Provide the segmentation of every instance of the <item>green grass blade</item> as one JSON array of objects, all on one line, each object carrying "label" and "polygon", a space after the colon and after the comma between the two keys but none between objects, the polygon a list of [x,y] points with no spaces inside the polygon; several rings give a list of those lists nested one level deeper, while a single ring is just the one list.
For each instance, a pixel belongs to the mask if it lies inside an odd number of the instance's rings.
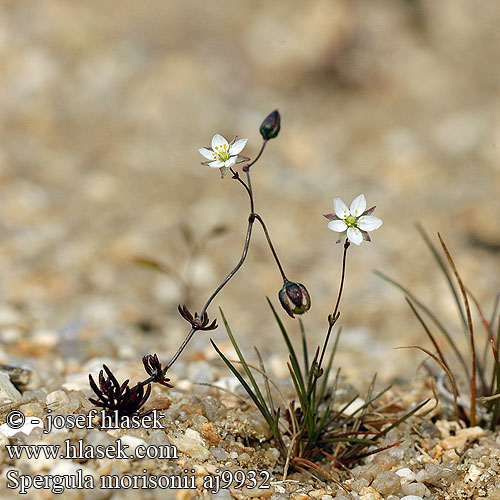
[{"label": "green grass blade", "polygon": [[304,363],[305,376],[308,377],[309,371],[309,359],[307,342],[303,322],[301,318],[299,318],[299,323],[301,334]]},{"label": "green grass blade", "polygon": [[410,417],[417,412],[431,400],[431,398],[428,398],[428,399],[424,401],[415,407],[415,408],[404,415],[394,423],[388,427],[381,431],[378,437],[381,437],[385,435],[391,430],[397,427],[402,423],[408,419]]},{"label": "green grass blade", "polygon": [[[343,419],[343,426],[356,418],[360,418],[358,417],[355,416],[360,412],[363,411],[366,413],[366,408],[378,399],[389,390],[393,386],[388,386],[378,393],[362,405],[357,409],[350,415]],[[358,396],[349,403],[347,407],[351,405],[355,400]],[[345,411],[345,407],[343,411]]]},{"label": "green grass blade", "polygon": [[[377,373],[375,373],[369,386],[365,397],[365,400],[370,401],[372,400],[373,393],[375,388]],[[362,408],[361,419],[364,418],[368,410],[369,404],[368,404],[363,407]],[[377,396],[377,398],[375,400],[379,398]]]},{"label": "green grass blade", "polygon": [[[287,364],[292,380],[302,411],[304,418],[309,414],[308,408],[307,401],[304,396],[305,396],[304,392],[300,388],[298,380],[296,375],[291,364],[292,363],[287,363]],[[300,427],[300,425],[297,426]]]},{"label": "green grass blade", "polygon": [[243,356],[239,347],[233,335],[229,325],[223,312],[221,308],[219,308],[224,325],[228,334],[230,340],[245,372],[252,385],[254,391],[261,404],[266,410],[269,415],[271,415],[267,407],[265,400],[255,379]]},{"label": "green grass blade", "polygon": [[341,438],[334,438],[326,439],[322,442],[330,444],[342,442],[346,442],[354,444],[375,445],[377,444],[377,441],[375,441],[367,439],[351,438],[347,437],[343,437]]},{"label": "green grass blade", "polygon": [[266,391],[266,394],[271,415],[275,420],[277,412],[276,412],[270,386],[269,381],[267,377],[267,373],[260,353],[256,346],[253,347],[257,355],[260,367],[261,370],[264,374],[263,378]]},{"label": "green grass blade", "polygon": [[311,441],[312,443],[316,443],[321,435],[322,431],[326,429],[325,425],[329,416],[331,412],[331,410],[328,406],[325,411],[323,413],[320,419],[317,421],[313,435],[311,437]]},{"label": "green grass blade", "polygon": [[[354,397],[343,406],[328,420],[326,425],[328,426],[338,419],[341,419],[341,417],[346,409],[359,397],[359,394],[358,394]],[[342,419],[342,424],[344,424],[345,419]]]},{"label": "green grass blade", "polygon": [[293,345],[285,328],[272,303],[268,297],[267,299],[268,303],[273,313],[275,319],[278,325],[287,346],[289,353],[291,359],[292,367],[296,375],[301,390],[305,395],[305,389],[304,380]]},{"label": "green grass blade", "polygon": [[337,389],[338,391],[338,383],[340,378],[340,374],[341,368],[338,368],[334,381],[332,388],[330,399],[331,399],[330,404],[331,408],[333,408],[335,404]]},{"label": "green grass blade", "polygon": [[[328,379],[333,365],[334,358],[336,353],[339,340],[342,330],[342,328],[340,328],[337,333],[335,340],[328,362],[327,366],[324,373],[324,377],[321,384],[317,399],[319,404],[323,399],[325,397]],[[334,394],[333,392],[333,397],[335,397]]]},{"label": "green grass blade", "polygon": [[244,378],[229,360],[225,356],[212,339],[210,339],[211,343],[218,354],[226,365],[238,380],[244,388],[247,393],[253,401],[272,429],[273,420],[267,408],[263,405]]}]

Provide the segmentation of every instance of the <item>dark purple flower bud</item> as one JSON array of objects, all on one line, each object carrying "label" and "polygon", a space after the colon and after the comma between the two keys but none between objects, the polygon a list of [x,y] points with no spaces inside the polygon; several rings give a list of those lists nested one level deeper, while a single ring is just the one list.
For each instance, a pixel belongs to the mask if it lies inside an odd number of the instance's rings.
[{"label": "dark purple flower bud", "polygon": [[97,398],[89,398],[89,401],[95,405],[104,409],[108,415],[112,415],[115,411],[120,416],[127,416],[136,415],[143,416],[149,414],[151,410],[144,413],[138,412],[148,399],[151,393],[151,384],[147,384],[146,390],[144,390],[144,386],[141,382],[130,388],[128,378],[121,385],[109,368],[103,364],[103,370],[100,371],[97,384],[89,373],[89,383]]},{"label": "dark purple flower bud", "polygon": [[158,358],[157,353],[152,355],[147,355],[142,358],[142,360],[145,370],[153,381],[160,384],[173,389],[173,385],[169,384],[170,379],[165,376],[167,370],[163,370],[162,366]]},{"label": "dark purple flower bud", "polygon": [[277,109],[273,111],[265,118],[260,127],[260,132],[264,140],[272,139],[276,137],[280,131],[280,122],[281,120],[279,111]]},{"label": "dark purple flower bud", "polygon": [[183,306],[179,305],[178,310],[181,315],[185,320],[191,324],[193,329],[198,331],[199,330],[207,331],[216,329],[218,326],[216,320],[212,320],[211,324],[207,313],[203,312],[200,317],[196,311],[193,316],[189,311],[185,305]]},{"label": "dark purple flower bud", "polygon": [[287,281],[279,292],[278,296],[284,310],[294,319],[294,314],[302,314],[308,311],[311,305],[310,295],[303,284]]}]

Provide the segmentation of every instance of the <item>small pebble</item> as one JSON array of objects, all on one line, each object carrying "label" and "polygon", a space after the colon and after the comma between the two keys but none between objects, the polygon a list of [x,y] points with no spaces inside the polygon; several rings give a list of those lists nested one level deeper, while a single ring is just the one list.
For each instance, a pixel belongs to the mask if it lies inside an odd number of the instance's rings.
[{"label": "small pebble", "polygon": [[201,424],[198,430],[202,436],[208,443],[212,445],[216,445],[219,443],[220,439],[219,435],[213,423],[207,421]]},{"label": "small pebble", "polygon": [[373,481],[371,486],[376,490],[383,495],[395,494],[399,492],[401,488],[401,483],[400,476],[394,472],[390,471],[382,471]]},{"label": "small pebble", "polygon": [[401,492],[403,495],[407,495],[424,496],[429,494],[429,490],[428,489],[423,483],[416,482],[414,483],[407,484],[402,487]]},{"label": "small pebble", "polygon": [[359,411],[366,403],[362,398],[358,397],[348,406],[348,407],[344,409],[343,413],[346,415],[351,416]]},{"label": "small pebble", "polygon": [[217,493],[212,495],[212,500],[233,500],[233,498],[230,493],[228,489],[222,489],[217,492]]},{"label": "small pebble", "polygon": [[382,495],[372,487],[365,487],[359,492],[360,496],[360,500],[383,500],[383,499]]},{"label": "small pebble", "polygon": [[475,483],[478,479],[483,473],[483,471],[473,464],[472,464],[469,469],[465,477],[464,478],[464,482],[469,483]]},{"label": "small pebble", "polygon": [[403,482],[411,482],[415,480],[416,475],[408,468],[403,468],[396,471],[396,474],[400,477]]},{"label": "small pebble", "polygon": [[447,467],[442,467],[431,463],[427,463],[425,467],[425,482],[437,486],[443,484],[449,484],[455,476],[455,473],[451,469]]},{"label": "small pebble", "polygon": [[359,492],[363,489],[369,486],[369,481],[366,479],[362,477],[357,478],[350,481],[350,486],[354,491]]},{"label": "small pebble", "polygon": [[155,429],[149,436],[149,443],[154,446],[169,445],[170,443],[165,432],[164,431],[160,429]]},{"label": "small pebble", "polygon": [[200,442],[200,443],[204,443],[204,442],[199,432],[193,429],[189,428],[185,431],[185,436],[193,439]]},{"label": "small pebble", "polygon": [[21,399],[21,394],[12,383],[8,374],[4,372],[0,372],[0,401],[5,402],[13,401],[17,401]]},{"label": "small pebble", "polygon": [[247,453],[242,453],[238,458],[238,462],[241,464],[245,464],[249,462],[251,458],[249,454]]},{"label": "small pebble", "polygon": [[216,447],[212,447],[211,449],[210,447],[210,452],[214,457],[217,460],[221,462],[226,461],[228,457],[226,451],[222,448]]},{"label": "small pebble", "polygon": [[265,453],[265,457],[271,462],[274,462],[278,460],[280,456],[280,453],[278,449],[270,447]]},{"label": "small pebble", "polygon": [[174,433],[173,435],[169,435],[168,437],[172,445],[176,446],[179,451],[188,455],[194,458],[202,460],[206,460],[210,457],[210,453],[203,443],[198,440],[192,438],[184,435],[180,433]]},{"label": "small pebble", "polygon": [[258,497],[263,498],[269,498],[274,492],[274,487],[271,486],[270,488],[247,488],[245,487],[240,490],[242,495],[246,497],[254,498]]}]

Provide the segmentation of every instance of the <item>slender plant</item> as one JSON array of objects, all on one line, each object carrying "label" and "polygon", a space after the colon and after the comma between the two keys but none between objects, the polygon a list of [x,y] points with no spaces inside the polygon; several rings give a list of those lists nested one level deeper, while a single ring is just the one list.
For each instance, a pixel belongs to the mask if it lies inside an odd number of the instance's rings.
[{"label": "slender plant", "polygon": [[[179,313],[191,326],[185,338],[168,362],[163,365],[158,359],[156,354],[144,356],[143,362],[149,377],[130,388],[124,382],[123,389],[127,394],[127,389],[134,394],[141,394],[141,398],[135,398],[141,405],[136,404],[137,413],[150,395],[150,383],[168,384],[167,372],[178,359],[197,331],[207,331],[217,328],[216,320],[210,321],[208,315],[208,309],[212,302],[219,293],[235,275],[243,265],[247,256],[254,224],[258,222],[262,228],[284,282],[282,300],[290,300],[289,308],[297,313],[307,311],[310,306],[310,298],[304,286],[287,280],[277,254],[274,248],[264,220],[255,210],[255,206],[250,174],[250,169],[260,159],[269,140],[274,139],[279,134],[281,121],[279,110],[274,110],[265,118],[260,127],[260,131],[263,141],[259,152],[253,161],[240,154],[248,140],[235,138],[230,144],[224,137],[219,134],[214,135],[210,147],[200,148],[199,152],[207,161],[202,163],[219,170],[223,179],[230,171],[233,179],[240,183],[248,195],[250,206],[247,229],[241,257],[237,263],[207,299],[200,313],[191,313],[185,305],[179,305]],[[98,399],[99,405],[109,411],[116,411],[124,414],[129,412],[130,405],[127,398],[115,399],[111,393],[107,396],[103,391],[103,387],[109,387],[110,392],[116,385],[114,381],[119,385],[111,371],[106,366],[105,370],[110,382],[99,388],[91,376],[89,375],[90,384]],[[245,179],[241,178],[240,174],[233,167],[244,162],[242,169]],[[143,263],[157,268],[157,262],[139,259]],[[104,378],[104,372],[101,372],[100,379]],[[298,299],[297,290],[301,291]],[[119,401],[125,401],[120,406]]]},{"label": "slender plant", "polygon": [[[299,317],[302,351],[301,361],[288,332],[272,303],[268,300],[273,315],[289,352],[288,370],[297,396],[289,402],[268,376],[259,351],[255,348],[260,367],[248,364],[221,309],[221,317],[238,357],[238,362],[230,361],[211,339],[215,350],[240,382],[267,422],[285,460],[285,476],[289,466],[298,468],[305,467],[320,472],[331,479],[330,475],[312,461],[318,456],[328,456],[335,465],[347,464],[380,450],[376,445],[380,438],[420,408],[425,402],[402,417],[386,414],[381,418],[377,401],[388,389],[375,393],[375,377],[362,400],[358,395],[340,405],[336,400],[339,386],[340,370],[333,371],[333,363],[340,336],[340,328],[334,334],[333,348],[330,341],[340,315],[340,307],[345,281],[348,250],[352,243],[358,246],[364,241],[371,241],[368,233],[382,226],[382,221],[372,215],[375,207],[367,208],[365,196],[361,193],[348,207],[340,198],[334,198],[334,212],[326,215],[329,229],[339,233],[338,243],[343,241],[343,248],[339,288],[332,312],[328,315],[326,332],[323,343],[310,355],[304,324]],[[202,163],[219,170],[222,179],[230,172],[232,179],[239,183],[248,197],[249,211],[246,234],[240,259],[210,295],[199,313],[191,313],[186,305],[179,305],[179,313],[191,325],[187,335],[168,362],[163,365],[155,354],[144,356],[143,361],[148,377],[132,388],[128,388],[128,380],[120,385],[107,366],[101,373],[98,387],[90,375],[91,386],[98,397],[92,401],[109,412],[114,411],[123,414],[138,413],[150,394],[152,382],[171,387],[166,373],[179,358],[196,333],[217,328],[216,320],[209,320],[208,310],[214,299],[243,266],[247,256],[255,223],[261,227],[283,283],[278,295],[281,306],[291,318],[306,313],[311,307],[310,295],[304,285],[288,279],[263,217],[257,212],[251,179],[251,171],[261,157],[269,141],[278,136],[281,124],[280,114],[276,109],[261,123],[260,132],[263,142],[254,161],[240,154],[248,140],[236,138],[230,143],[219,134],[214,135],[210,147],[200,148],[199,152],[207,160]],[[156,262],[143,259],[142,263],[157,268]],[[369,446],[375,446],[375,450],[370,452],[364,451]],[[242,163],[241,173],[234,168]],[[263,377],[262,383],[257,383],[257,377]],[[281,404],[275,403],[277,393]]]}]

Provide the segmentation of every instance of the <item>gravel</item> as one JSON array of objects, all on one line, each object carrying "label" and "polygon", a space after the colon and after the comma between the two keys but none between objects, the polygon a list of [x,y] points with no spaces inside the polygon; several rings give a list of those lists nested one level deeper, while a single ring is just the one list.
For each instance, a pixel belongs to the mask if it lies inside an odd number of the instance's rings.
[{"label": "gravel", "polygon": [[[7,460],[5,450],[0,455],[3,465],[27,474],[73,473],[78,467],[97,477],[104,474],[139,474],[144,467],[152,474],[177,474],[184,470],[194,470],[198,479],[217,470],[267,470],[273,475],[273,486],[267,490],[223,490],[215,494],[199,491],[199,499],[247,498],[349,500],[428,500],[484,497],[497,499],[500,486],[500,439],[498,435],[479,428],[463,429],[444,421],[415,416],[408,422],[389,432],[384,441],[385,445],[402,440],[399,446],[368,456],[349,470],[331,469],[327,460],[320,461],[319,465],[333,474],[346,490],[332,483],[299,471],[290,471],[286,481],[282,481],[283,462],[259,415],[236,397],[213,387],[201,397],[194,386],[190,393],[155,387],[151,401],[162,402],[165,429],[100,430],[98,425],[91,429],[76,429],[42,435],[42,429],[27,425],[15,433],[9,432],[4,423],[0,429],[2,450],[6,444],[64,444],[65,438],[74,443],[80,439],[91,446],[112,446],[118,438],[131,451],[149,445],[175,445],[179,453],[176,460],[140,459],[128,460],[90,459],[78,462],[53,458]],[[43,416],[44,408],[50,404],[55,414],[85,413],[90,407],[85,392],[60,389],[46,393],[43,386],[22,394],[21,399],[8,405],[8,409],[21,408],[28,414]],[[443,451],[442,442],[458,435],[465,436],[464,440],[455,441],[457,448]],[[16,498],[12,490],[3,490],[4,498]],[[74,491],[68,490],[68,498],[79,498]]]}]

